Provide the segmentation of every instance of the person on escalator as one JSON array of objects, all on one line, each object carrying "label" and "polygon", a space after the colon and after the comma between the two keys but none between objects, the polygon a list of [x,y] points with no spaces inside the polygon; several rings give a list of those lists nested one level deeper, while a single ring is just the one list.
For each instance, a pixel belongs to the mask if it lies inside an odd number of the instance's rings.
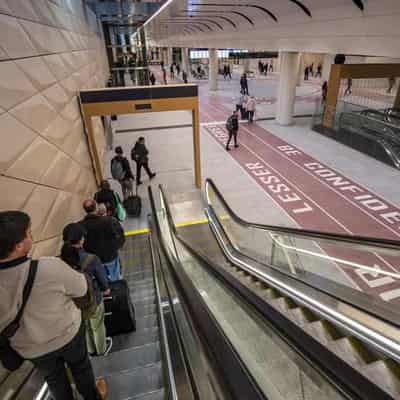
[{"label": "person on escalator", "polygon": [[[0,361],[6,369],[17,370],[24,360],[30,360],[48,384],[53,400],[69,400],[74,399],[66,368],[69,367],[75,382],[77,389],[85,400],[96,400],[103,399],[99,392],[106,393],[106,385],[104,380],[95,380],[85,341],[85,326],[82,322],[81,312],[76,305],[76,301],[84,301],[89,290],[88,283],[84,275],[72,269],[58,257],[42,257],[34,261],[28,257],[33,243],[31,218],[26,213],[19,211],[2,211],[0,216]],[[31,291],[27,290],[27,282],[32,282]]]},{"label": "person on escalator", "polygon": [[83,202],[83,207],[86,212],[85,218],[78,222],[83,226],[86,231],[86,235],[84,244],[84,248],[88,253],[92,253],[99,257],[107,274],[109,281],[114,281],[122,279],[120,261],[118,252],[125,242],[124,230],[118,220],[113,217],[97,215],[97,204],[93,199],[88,199]]},{"label": "person on escalator", "polygon": [[106,273],[101,261],[96,255],[86,252],[83,247],[85,240],[86,231],[79,223],[71,223],[66,226],[63,231],[63,239],[64,243],[61,252],[61,259],[74,269],[87,274],[92,280],[95,296],[96,305],[91,315],[83,319],[86,326],[86,341],[89,353],[93,355],[107,355],[111,349],[112,345],[112,338],[106,338],[106,333],[104,321],[105,316],[105,312],[103,300],[103,295],[110,295],[110,289]]},{"label": "person on escalator", "polygon": [[115,157],[111,161],[111,173],[112,177],[120,183],[123,196],[124,200],[131,195],[133,187],[132,182],[134,179],[130,166],[128,159],[123,155],[123,150],[121,146],[117,146],[115,149]]}]

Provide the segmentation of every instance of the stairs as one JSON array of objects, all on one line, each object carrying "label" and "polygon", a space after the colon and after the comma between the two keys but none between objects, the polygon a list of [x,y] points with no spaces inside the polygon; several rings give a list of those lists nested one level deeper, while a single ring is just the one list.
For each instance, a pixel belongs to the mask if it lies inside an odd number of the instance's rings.
[{"label": "stairs", "polygon": [[92,362],[96,376],[105,378],[108,386],[108,398],[114,400],[159,400],[164,399],[164,388],[157,313],[154,282],[151,262],[150,251],[147,234],[128,237],[125,245],[120,254],[122,261],[124,277],[127,281],[131,291],[131,297],[135,308],[137,330],[131,333],[115,336],[113,340],[113,347],[109,356],[92,358]]}]

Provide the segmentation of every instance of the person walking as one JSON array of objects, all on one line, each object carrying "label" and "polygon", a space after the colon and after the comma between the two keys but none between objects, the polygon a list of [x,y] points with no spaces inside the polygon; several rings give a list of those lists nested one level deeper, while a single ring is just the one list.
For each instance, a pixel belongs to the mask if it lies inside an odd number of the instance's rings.
[{"label": "person walking", "polygon": [[273,62],[271,61],[269,65],[269,71],[272,72],[273,72],[274,68],[273,67]]},{"label": "person walking", "polygon": [[139,137],[133,148],[131,152],[131,159],[136,162],[137,169],[136,177],[137,175],[137,183],[138,185],[142,184],[141,177],[141,170],[143,166],[151,180],[157,175],[151,171],[148,165],[148,155],[149,153],[147,148],[145,145],[145,137]]},{"label": "person walking", "polygon": [[322,66],[323,65],[319,64],[318,63],[317,70],[315,77],[322,77]]},{"label": "person walking", "polygon": [[128,159],[123,155],[123,150],[121,146],[117,146],[115,149],[116,156],[111,160],[111,173],[112,177],[120,183],[123,196],[124,200],[132,194],[133,187],[132,182],[134,179]]},{"label": "person walking", "polygon": [[104,267],[109,281],[115,281],[121,279],[121,267],[118,252],[125,243],[125,238],[124,231],[120,223],[113,217],[97,216],[97,203],[91,199],[86,199],[82,205],[87,215],[79,222],[86,231],[85,241],[83,246],[86,251],[99,257]]},{"label": "person walking", "polygon": [[227,66],[228,65],[224,64],[223,69],[223,75],[225,81],[226,79],[228,74],[227,73]]},{"label": "person walking", "polygon": [[248,85],[246,73],[243,73],[240,79],[241,93],[244,94],[248,95],[249,94],[248,89]]},{"label": "person walking", "polygon": [[228,75],[230,80],[232,79],[231,70],[230,64],[227,64],[227,77]]},{"label": "person walking", "polygon": [[388,87],[387,92],[389,95],[392,91],[392,90],[396,83],[396,81],[395,77],[392,77],[388,78]]},{"label": "person walking", "polygon": [[304,72],[304,81],[308,81],[309,79],[309,68],[310,67],[306,66]]},{"label": "person walking", "polygon": [[265,65],[263,67],[264,75],[267,76],[268,70],[268,65],[266,62]]},{"label": "person walking", "polygon": [[328,85],[327,81],[324,81],[322,85],[322,96],[321,101],[324,105],[325,104],[327,99]]},{"label": "person walking", "polygon": [[166,86],[167,83],[167,74],[165,68],[162,69],[163,82]]},{"label": "person walking", "polygon": [[182,69],[182,78],[184,83],[186,84],[188,83],[187,74],[184,69],[183,71]]},{"label": "person walking", "polygon": [[111,294],[106,273],[101,261],[96,255],[87,253],[83,248],[86,232],[84,228],[78,223],[71,223],[66,226],[63,231],[63,239],[64,243],[61,252],[61,259],[73,268],[88,275],[91,279],[94,291],[96,303],[96,307],[91,315],[84,320],[86,327],[86,341],[89,353],[92,355],[106,355],[110,352],[112,345],[112,338],[107,338],[104,321],[105,317],[105,311],[103,299],[103,294],[107,296]]},{"label": "person walking", "polygon": [[[81,312],[74,303],[85,300],[88,290],[88,282],[83,274],[73,270],[58,257],[43,257],[33,261],[28,256],[32,247],[33,239],[31,230],[32,224],[29,215],[20,211],[2,211],[0,217],[0,334],[8,341],[0,353],[0,361],[6,369],[16,370],[24,360],[30,360],[47,383],[53,399],[58,400],[70,400],[74,398],[66,368],[68,367],[72,374],[78,391],[85,400],[102,400],[99,390],[105,395],[106,385],[104,379],[96,381],[87,350],[85,339],[85,326],[82,322]],[[9,327],[16,322],[18,327],[14,332],[5,334],[5,329]]]},{"label": "person walking", "polygon": [[151,83],[151,85],[155,85],[156,79],[154,73],[151,73],[149,79]]},{"label": "person walking", "polygon": [[250,96],[247,101],[246,106],[247,115],[249,123],[253,123],[253,120],[256,108],[256,101],[254,97],[255,96]]},{"label": "person walking", "polygon": [[344,96],[349,95],[353,94],[352,93],[352,80],[353,79],[349,78],[347,80],[347,85],[346,89],[344,93]]},{"label": "person walking", "polygon": [[239,126],[238,115],[238,111],[237,113],[236,109],[228,119],[226,123],[226,129],[228,130],[229,134],[228,140],[226,144],[226,151],[230,151],[229,145],[233,136],[234,140],[234,147],[236,148],[240,146],[237,143],[237,137]]},{"label": "person walking", "polygon": [[174,79],[175,75],[174,74],[174,65],[173,62],[170,66],[170,79]]},{"label": "person walking", "polygon": [[177,64],[176,65],[177,76],[181,75],[180,74],[180,64],[179,63]]}]

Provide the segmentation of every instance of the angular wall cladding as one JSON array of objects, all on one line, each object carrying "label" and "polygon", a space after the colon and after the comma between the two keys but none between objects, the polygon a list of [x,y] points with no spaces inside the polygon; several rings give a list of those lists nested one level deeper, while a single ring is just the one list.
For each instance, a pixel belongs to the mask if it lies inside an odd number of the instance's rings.
[{"label": "angular wall cladding", "polygon": [[[58,254],[61,233],[65,224],[82,218],[82,200],[92,196],[96,186],[87,141],[80,114],[77,96],[79,90],[104,86],[108,73],[108,67],[100,25],[94,13],[80,0],[1,0],[0,5],[0,125],[2,144],[0,151],[0,189],[3,194],[0,198],[0,210],[18,209],[29,212],[32,218],[35,245],[33,251],[34,256]],[[104,133],[101,123],[96,125],[96,142],[105,147]]]}]

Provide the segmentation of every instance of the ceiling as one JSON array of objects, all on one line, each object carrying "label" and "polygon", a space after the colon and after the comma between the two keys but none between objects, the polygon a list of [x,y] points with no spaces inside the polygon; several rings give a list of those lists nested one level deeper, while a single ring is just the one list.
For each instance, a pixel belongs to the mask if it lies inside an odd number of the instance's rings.
[{"label": "ceiling", "polygon": [[400,57],[400,0],[249,0],[245,2],[237,0],[169,0],[161,12],[146,25],[146,33],[152,42],[161,46],[192,47],[245,48],[251,50],[278,50],[324,52],[388,56],[389,57]]}]

